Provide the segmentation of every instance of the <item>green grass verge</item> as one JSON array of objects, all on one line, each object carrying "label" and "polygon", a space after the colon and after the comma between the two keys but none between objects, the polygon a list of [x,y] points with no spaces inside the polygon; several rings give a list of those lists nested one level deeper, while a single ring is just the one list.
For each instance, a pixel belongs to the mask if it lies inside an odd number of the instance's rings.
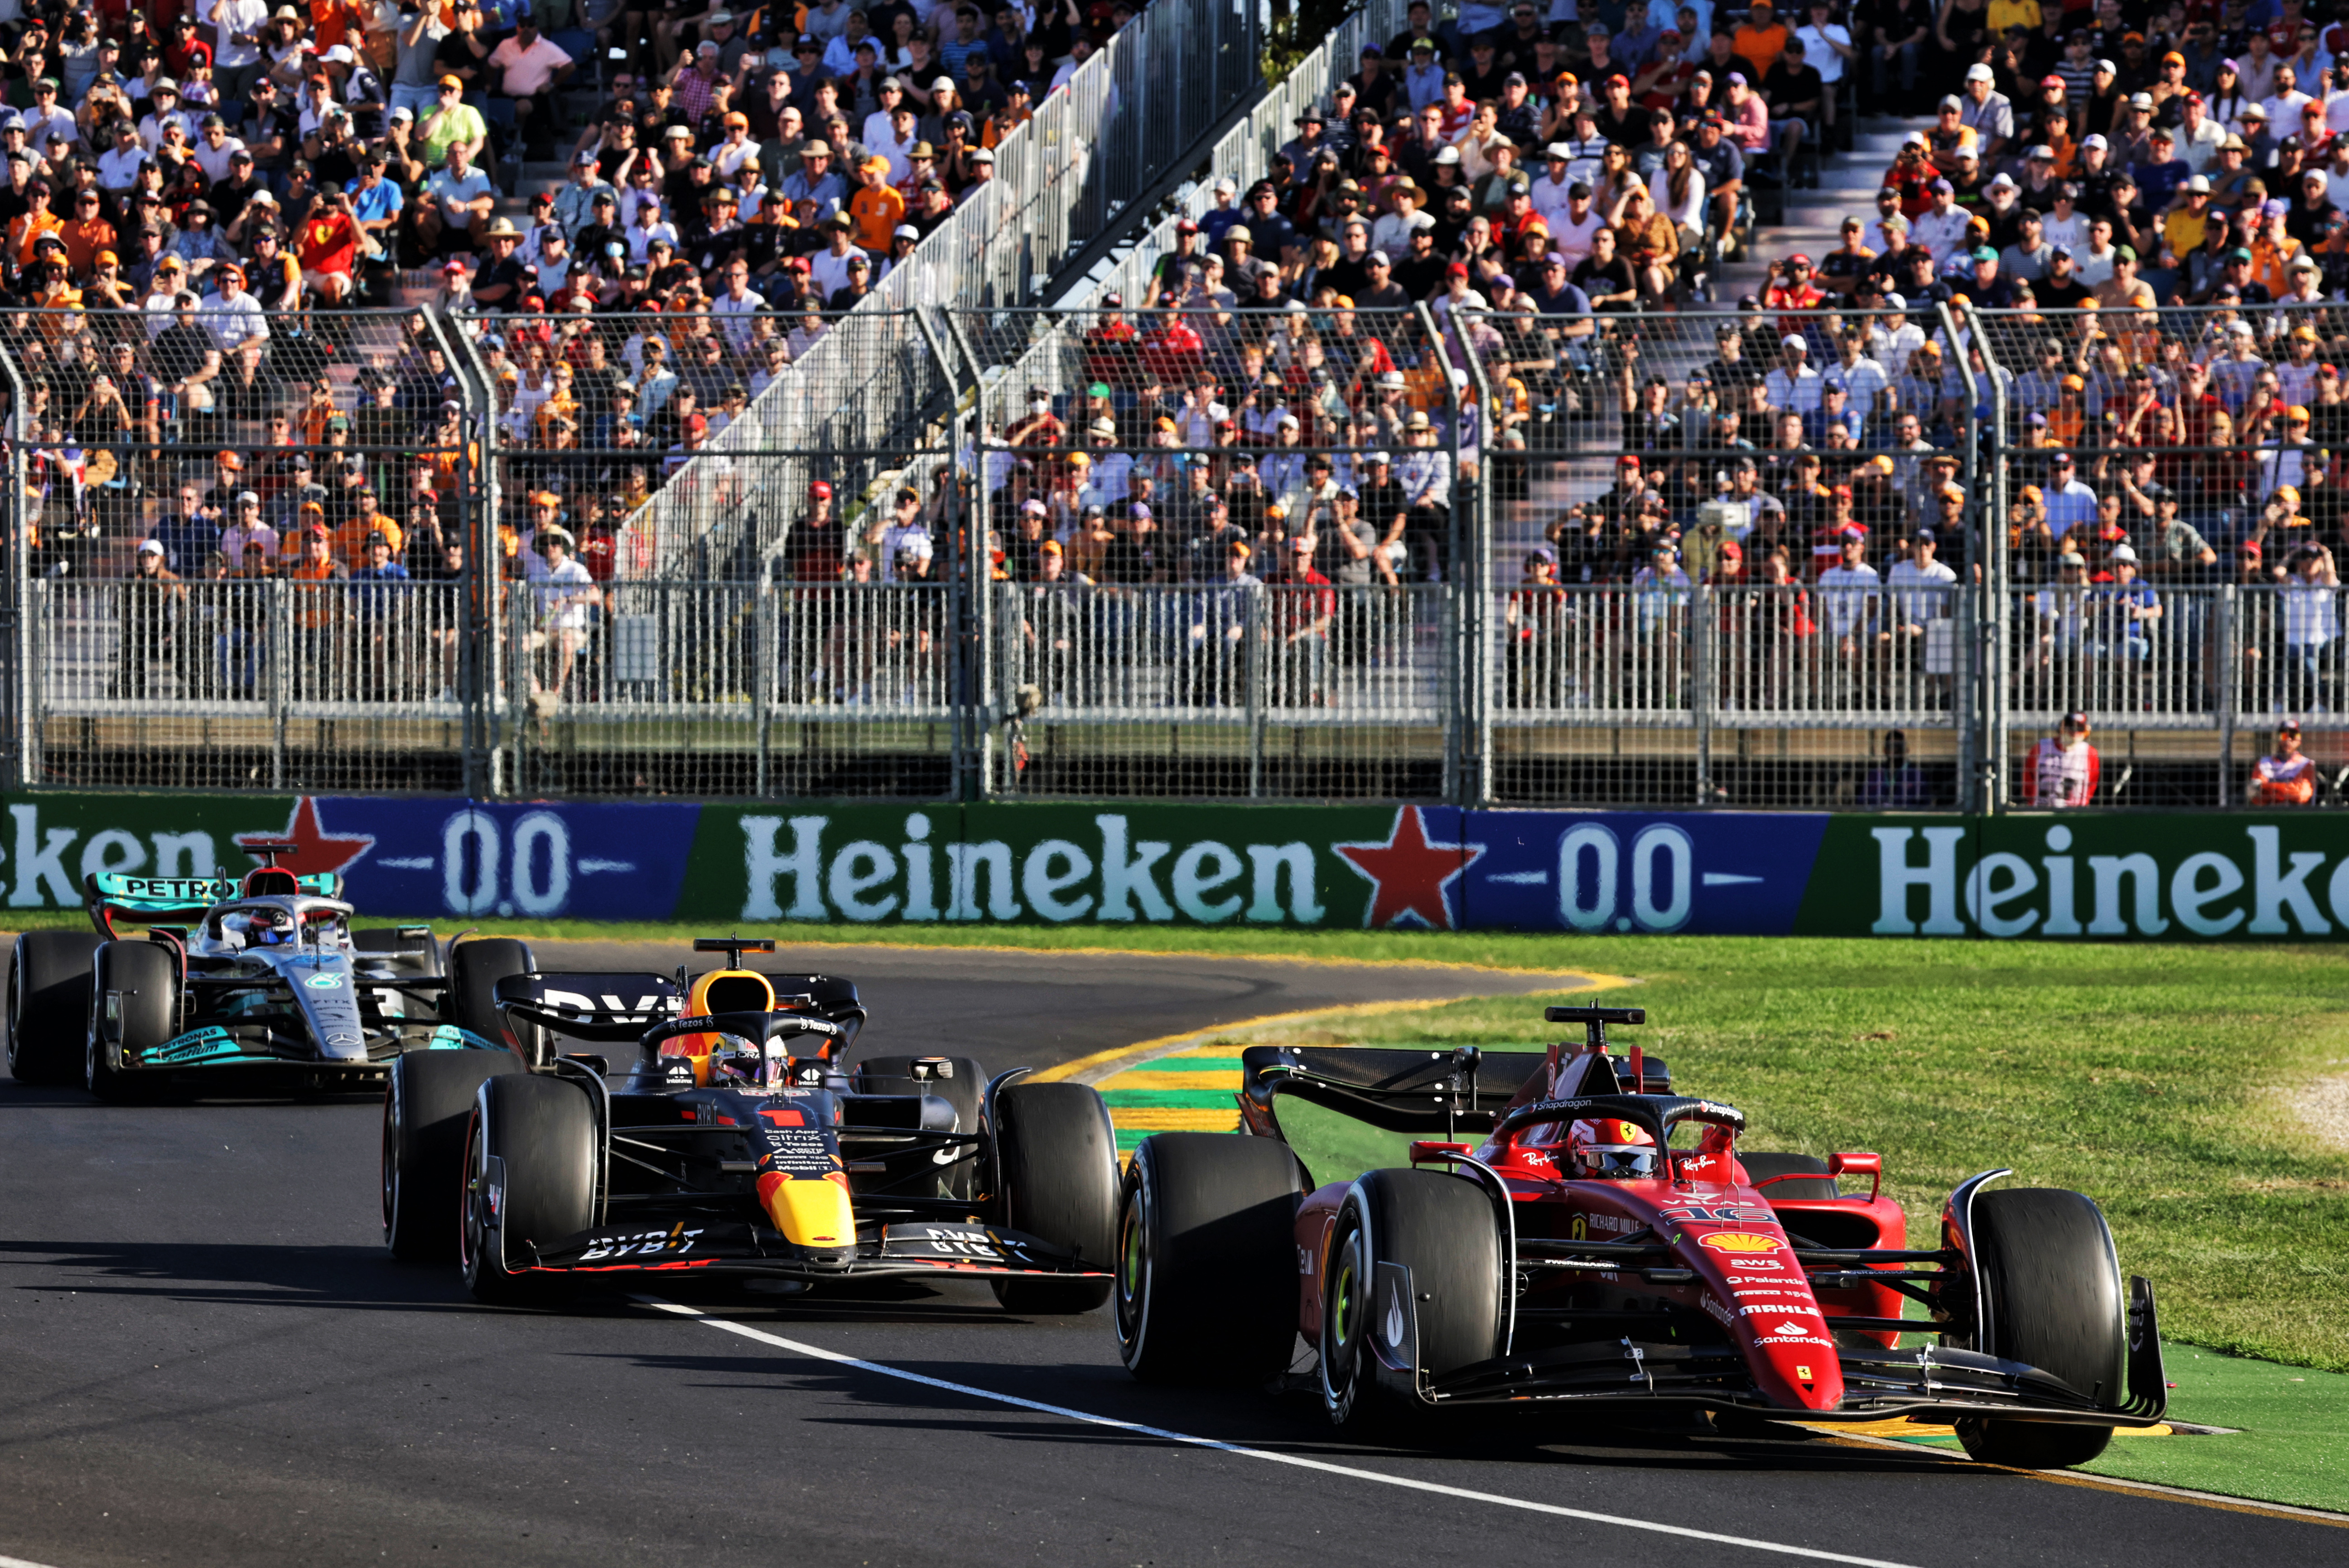
[{"label": "green grass verge", "polygon": [[2081,1469],[2092,1473],[2348,1512],[2349,1509],[2349,1377],[2168,1343],[2164,1348],[2172,1390],[2170,1414],[2179,1420],[2240,1429],[2223,1436],[2116,1439],[2105,1455]]},{"label": "green grass verge", "polygon": [[[2169,1415],[2178,1421],[2234,1429],[2218,1435],[2116,1436],[2103,1456],[2079,1468],[2085,1472],[2300,1506],[2349,1512],[2349,1448],[2340,1439],[2349,1429],[2349,1377],[2268,1361],[2232,1356],[2165,1341],[2165,1360],[2171,1388]],[[1952,1450],[1961,1447],[1954,1436],[1929,1436],[1905,1440]]]}]

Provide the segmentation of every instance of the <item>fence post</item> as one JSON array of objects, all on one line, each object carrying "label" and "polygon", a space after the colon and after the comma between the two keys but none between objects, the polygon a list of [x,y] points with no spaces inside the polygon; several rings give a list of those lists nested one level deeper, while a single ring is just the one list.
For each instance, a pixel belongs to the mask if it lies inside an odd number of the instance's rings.
[{"label": "fence post", "polygon": [[289,583],[283,577],[269,578],[270,594],[269,684],[272,740],[271,761],[271,789],[282,790],[285,784],[285,767],[287,713],[287,681],[294,657]]},{"label": "fence post", "polygon": [[[1974,642],[1995,642],[2004,618],[1996,612],[2003,600],[1996,587],[2003,548],[2002,478],[2006,414],[2005,385],[1980,318],[1969,311],[1970,343],[1981,348],[1990,384],[1987,390],[1992,410],[1989,441],[1992,495],[1985,504],[1982,457],[1984,444],[1980,414],[1984,390],[1962,348],[1955,320],[1947,302],[1936,306],[1951,356],[1956,360],[1967,391],[1963,461],[1967,503],[1966,560],[1983,577],[1985,601],[1992,607],[1992,625],[1975,625]],[[1985,691],[1975,714],[1994,728],[1978,735],[1961,722],[1956,727],[1961,810],[1995,810],[2000,805],[2001,742],[2003,706],[1994,691]],[[1982,679],[1993,682],[2004,666],[2003,657],[1971,661]],[[1965,676],[1953,670],[1952,688]]]},{"label": "fence post", "polygon": [[[936,337],[932,341],[959,400],[962,379],[955,368],[958,364],[968,375],[971,504],[968,513],[974,545],[966,553],[973,564],[968,583],[957,592],[967,594],[968,640],[957,643],[957,661],[962,670],[960,690],[955,696],[957,732],[968,736],[957,765],[970,770],[968,779],[958,771],[954,790],[957,799],[984,799],[995,787],[994,756],[998,711],[995,687],[995,596],[986,541],[992,530],[984,381],[981,366],[957,312],[941,309],[938,314],[956,352],[948,358]],[[958,456],[961,443],[954,441],[952,451]]]},{"label": "fence post", "polygon": [[758,798],[766,799],[771,791],[771,756],[777,673],[780,667],[781,642],[781,596],[783,591],[775,581],[776,558],[769,556],[761,564],[754,640],[754,668],[750,673],[750,689],[756,706],[757,755],[754,794]]},{"label": "fence post", "polygon": [[[947,492],[948,516],[941,521],[947,552],[942,576],[947,587],[949,657],[947,697],[951,714],[949,799],[968,800],[977,797],[972,776],[977,771],[973,732],[977,708],[972,689],[972,639],[978,587],[991,578],[991,564],[983,521],[974,523],[974,511],[983,520],[986,485],[983,458],[973,442],[975,473],[959,472]],[[960,356],[950,351],[931,318],[935,307],[916,310],[915,322],[949,390],[951,410],[947,436],[950,467],[958,470],[967,411],[961,405]],[[967,492],[978,492],[975,508]]]},{"label": "fence post", "polygon": [[1688,690],[1695,743],[1695,805],[1712,805],[1711,749],[1713,714],[1716,699],[1713,657],[1713,601],[1709,583],[1693,584],[1688,608],[1690,619],[1688,644],[1691,666]]},{"label": "fence post", "polygon": [[496,386],[478,354],[477,340],[434,310],[426,312],[428,325],[457,374],[466,407],[464,428],[473,441],[477,464],[460,463],[459,528],[466,548],[466,576],[458,584],[464,628],[459,639],[460,700],[465,715],[465,790],[469,798],[495,798],[512,788],[498,729],[502,565],[497,528]]},{"label": "fence post", "polygon": [[1463,487],[1460,483],[1460,398],[1444,338],[1425,301],[1413,305],[1428,353],[1442,370],[1446,406],[1451,483],[1448,490],[1449,514],[1445,550],[1449,570],[1440,576],[1437,591],[1442,638],[1451,674],[1447,689],[1442,794],[1446,804],[1462,805],[1468,786],[1469,669],[1473,659],[1473,607],[1463,602],[1461,587]]},{"label": "fence post", "polygon": [[0,373],[6,377],[8,399],[7,481],[10,492],[5,515],[9,559],[5,607],[8,619],[1,657],[7,660],[6,704],[14,709],[4,742],[10,753],[5,775],[18,787],[30,787],[37,776],[35,766],[39,722],[40,670],[34,659],[32,571],[30,562],[31,514],[27,507],[26,447],[29,423],[27,389],[13,356],[0,354]]},{"label": "fence post", "polygon": [[1454,574],[1463,584],[1470,666],[1464,673],[1469,721],[1464,727],[1472,751],[1463,781],[1469,793],[1468,804],[1488,806],[1495,802],[1493,766],[1495,661],[1492,600],[1498,590],[1493,472],[1498,452],[1495,391],[1480,355],[1465,337],[1455,335],[1476,395],[1478,472],[1474,493],[1475,512],[1472,545]]},{"label": "fence post", "polygon": [[1265,730],[1264,705],[1259,676],[1263,655],[1262,639],[1267,630],[1266,598],[1269,589],[1260,581],[1245,596],[1241,656],[1248,758],[1248,797],[1254,799],[1262,797]]},{"label": "fence post", "polygon": [[2214,644],[2217,688],[2215,707],[2219,733],[2218,774],[2215,793],[2217,805],[2223,807],[2231,804],[2234,763],[2234,747],[2238,724],[2239,680],[2242,665],[2239,590],[2236,583],[2223,585],[2215,609]]}]

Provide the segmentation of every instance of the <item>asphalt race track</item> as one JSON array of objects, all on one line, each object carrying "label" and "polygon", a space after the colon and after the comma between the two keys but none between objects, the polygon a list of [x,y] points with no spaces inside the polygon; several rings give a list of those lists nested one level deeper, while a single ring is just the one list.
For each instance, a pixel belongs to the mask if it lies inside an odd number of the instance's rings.
[{"label": "asphalt race track", "polygon": [[[1974,1469],[1936,1454],[1844,1444],[1500,1425],[1421,1449],[1374,1449],[1336,1441],[1308,1398],[1147,1390],[1125,1377],[1102,1313],[1075,1321],[1011,1319],[978,1286],[796,1302],[706,1282],[674,1312],[614,1297],[558,1314],[480,1309],[454,1275],[397,1266],[379,1245],[377,1106],[362,1102],[115,1107],[0,1083],[0,1555],[67,1568],[115,1563],[1425,1563],[1471,1552],[1506,1561],[2127,1564],[2349,1561],[2349,1534],[2324,1524]],[[1466,971],[1248,961],[862,949],[792,959],[856,975],[875,1014],[864,1050],[971,1054],[990,1067],[1050,1065],[1133,1041],[1294,1008],[1566,984]],[[543,944],[545,967],[673,967],[675,949]]]}]

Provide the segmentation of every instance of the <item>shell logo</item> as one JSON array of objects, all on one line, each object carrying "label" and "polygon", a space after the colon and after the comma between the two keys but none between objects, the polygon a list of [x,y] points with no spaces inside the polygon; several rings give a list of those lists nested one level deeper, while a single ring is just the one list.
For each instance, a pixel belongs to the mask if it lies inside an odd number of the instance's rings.
[{"label": "shell logo", "polygon": [[1783,1245],[1777,1239],[1750,1232],[1723,1231],[1700,1238],[1700,1244],[1718,1251],[1734,1254],[1754,1254],[1775,1251]]}]

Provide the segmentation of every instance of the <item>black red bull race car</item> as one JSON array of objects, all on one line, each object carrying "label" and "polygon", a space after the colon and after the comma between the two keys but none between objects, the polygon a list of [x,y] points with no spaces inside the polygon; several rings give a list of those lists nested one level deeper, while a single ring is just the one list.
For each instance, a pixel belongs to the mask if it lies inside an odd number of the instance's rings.
[{"label": "black red bull race car", "polygon": [[[386,1100],[382,1168],[385,1238],[405,1261],[457,1261],[477,1298],[503,1304],[541,1299],[566,1285],[633,1284],[683,1276],[750,1275],[813,1286],[885,1277],[984,1279],[1008,1309],[1036,1313],[1086,1312],[1108,1299],[1120,1188],[1114,1137],[1102,1097],[1085,1085],[1019,1082],[1026,1068],[988,1076],[968,1058],[880,1056],[845,1061],[867,1016],[853,982],[834,976],[766,973],[743,967],[743,953],[773,951],[771,940],[697,940],[695,950],[725,952],[724,965],[705,974],[539,972],[523,944],[510,942],[492,986],[506,1051],[411,1054],[394,1064]],[[605,1057],[561,1048],[566,1039],[631,1045],[616,1087]]]},{"label": "black red bull race car", "polygon": [[[84,890],[93,929],[26,931],[15,942],[7,992],[8,1063],[19,1082],[79,1085],[110,1100],[154,1094],[327,1092],[379,1087],[394,1058],[409,1051],[481,1048],[496,1022],[479,961],[495,950],[460,943],[444,956],[426,926],[354,930],[338,876],[296,874],[268,863],[238,877],[88,875]],[[267,863],[295,846],[265,842],[245,846]]]},{"label": "black red bull race car", "polygon": [[[1583,1024],[1586,1040],[1534,1053],[1257,1046],[1244,1050],[1243,1137],[1165,1132],[1143,1141],[1129,1166],[1121,1222],[1115,1320],[1123,1361],[1137,1376],[1166,1382],[1265,1381],[1288,1368],[1300,1330],[1319,1362],[1310,1382],[1339,1425],[1371,1426],[1407,1411],[1483,1405],[1703,1410],[1723,1428],[1905,1418],[1954,1424],[1968,1453],[1988,1463],[2056,1469],[2094,1459],[2116,1428],[2155,1426],[2167,1409],[2153,1293],[2143,1277],[2124,1288],[2112,1236],[2094,1201],[2071,1190],[1992,1188],[2008,1170],[1974,1175],[1950,1194],[1936,1247],[1910,1248],[1903,1209],[1882,1192],[1880,1157],[1851,1152],[1827,1159],[1739,1150],[1745,1118],[1732,1106],[1673,1094],[1666,1063],[1638,1049],[1611,1054],[1607,1028],[1644,1023],[1644,1009],[1549,1008],[1548,1022]],[[1275,1106],[1284,1094],[1411,1135],[1410,1165],[1317,1187],[1282,1136]],[[1904,1349],[1900,1337],[1922,1333],[1939,1343]]]}]

